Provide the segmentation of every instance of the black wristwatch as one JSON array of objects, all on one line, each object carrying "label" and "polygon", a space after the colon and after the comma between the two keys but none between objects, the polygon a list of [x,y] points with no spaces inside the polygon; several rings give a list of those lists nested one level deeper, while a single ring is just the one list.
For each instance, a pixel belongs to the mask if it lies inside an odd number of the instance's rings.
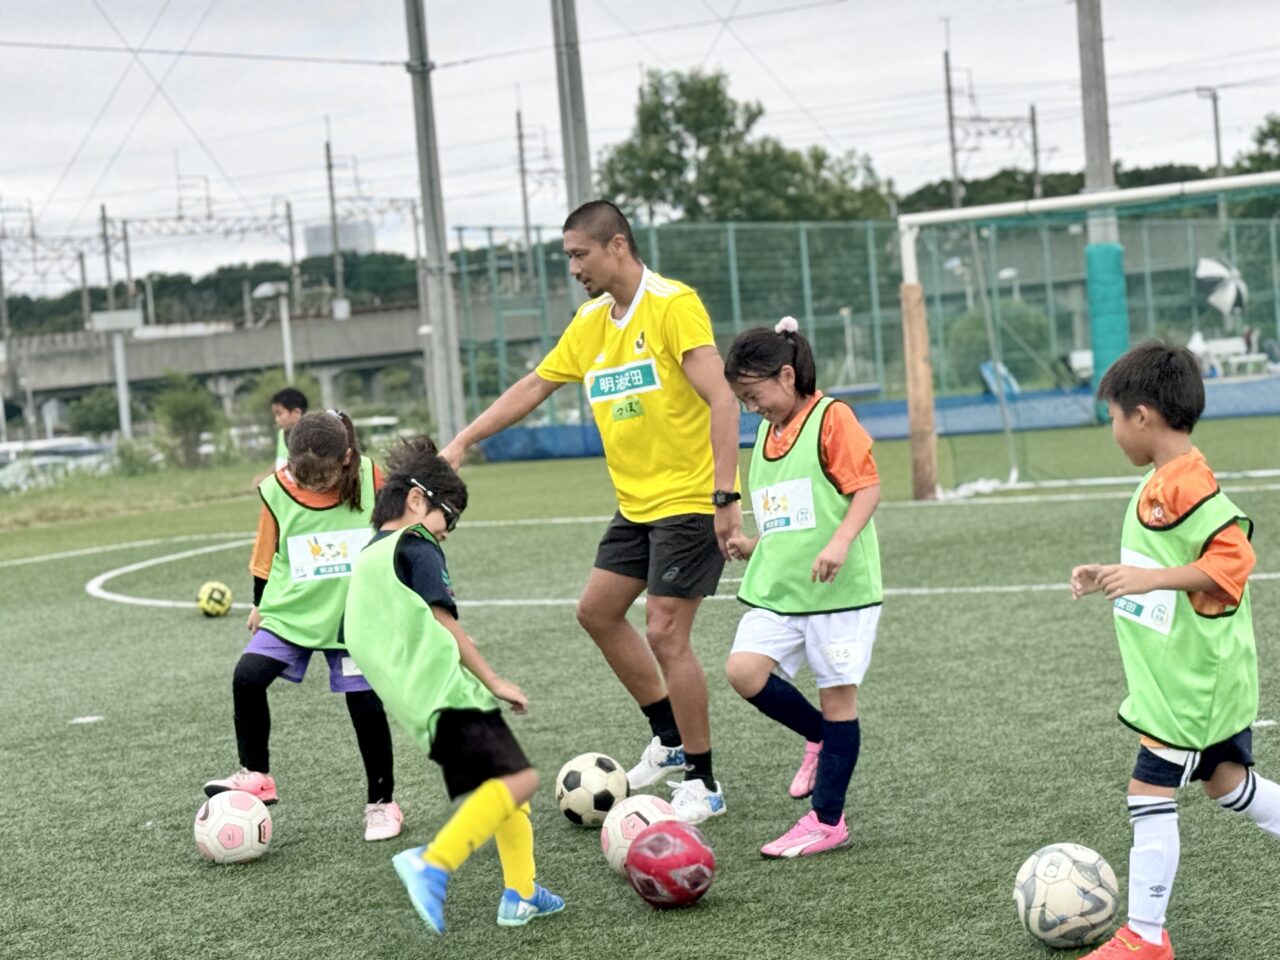
[{"label": "black wristwatch", "polygon": [[734,491],[729,491],[715,490],[712,495],[712,502],[715,507],[725,507],[741,500],[741,493]]}]

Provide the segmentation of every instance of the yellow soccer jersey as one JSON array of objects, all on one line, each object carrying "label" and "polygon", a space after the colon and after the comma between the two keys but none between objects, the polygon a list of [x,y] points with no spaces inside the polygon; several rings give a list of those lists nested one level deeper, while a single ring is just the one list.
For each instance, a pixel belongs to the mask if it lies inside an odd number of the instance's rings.
[{"label": "yellow soccer jersey", "polygon": [[687,351],[714,343],[710,319],[696,292],[686,285],[659,276],[646,268],[637,295],[624,318],[612,318],[613,298],[607,293],[583,304],[553,350],[543,360],[535,372],[544,379],[555,382],[582,382],[602,438],[607,462],[623,516],[634,522],[645,523],[683,513],[713,514],[714,465],[710,436],[710,410],[683,373],[682,360]]}]

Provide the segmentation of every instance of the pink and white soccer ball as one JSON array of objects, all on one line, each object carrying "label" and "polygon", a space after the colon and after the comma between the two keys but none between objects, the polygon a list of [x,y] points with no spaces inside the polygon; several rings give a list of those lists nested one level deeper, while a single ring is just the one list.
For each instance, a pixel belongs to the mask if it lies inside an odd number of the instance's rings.
[{"label": "pink and white soccer ball", "polygon": [[620,874],[624,874],[626,857],[631,844],[638,836],[655,823],[678,819],[673,808],[665,799],[650,795],[635,795],[619,801],[614,805],[605,818],[601,831],[601,846],[607,861],[614,871]]},{"label": "pink and white soccer ball", "polygon": [[195,818],[194,836],[197,847],[204,857],[218,864],[244,863],[258,859],[267,851],[272,833],[272,821],[267,807],[256,797],[244,791],[224,791],[209,798],[200,807]]}]

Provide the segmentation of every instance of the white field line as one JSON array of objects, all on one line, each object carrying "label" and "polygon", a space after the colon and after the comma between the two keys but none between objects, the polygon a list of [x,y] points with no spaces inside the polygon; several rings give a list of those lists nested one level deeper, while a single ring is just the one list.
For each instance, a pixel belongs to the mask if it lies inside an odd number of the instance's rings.
[{"label": "white field line", "polygon": [[239,532],[237,533],[213,533],[182,535],[149,539],[59,552],[9,560],[0,562],[0,568],[13,567],[63,559],[95,555],[101,553],[179,542],[204,541],[225,538],[246,537],[249,533]]},{"label": "white field line", "polygon": [[[1059,583],[993,585],[885,588],[884,593],[886,597],[915,597],[992,594],[1014,594],[1032,592],[1060,592],[1069,596],[1070,584],[1065,580]],[[520,607],[571,606],[577,604],[578,598],[569,598],[496,599],[464,600],[459,602],[459,607]],[[1249,577],[1250,582],[1280,580],[1280,572],[1254,573]],[[735,594],[723,593],[704,598],[709,601],[737,600]],[[634,606],[643,606],[645,601],[642,596],[635,601]],[[730,581],[722,579],[722,583]]]},{"label": "white field line", "polygon": [[[94,598],[136,606],[190,609],[195,606],[194,600],[182,601],[134,597],[106,590],[103,585],[119,576],[187,558],[229,549],[243,547],[254,543],[252,538],[238,540],[180,552],[138,562],[110,570],[93,578],[85,584],[85,592]],[[248,609],[249,604],[239,603],[232,606]]]},{"label": "white field line", "polygon": [[[990,506],[1123,499],[1129,497],[1132,492],[1122,491],[1092,493],[978,497],[950,500],[916,501],[890,501],[881,503],[878,509],[900,509],[939,508],[957,506]],[[247,532],[228,533],[224,532],[185,535],[140,540],[0,561],[0,569],[58,560],[171,543],[247,537]],[[552,525],[602,524],[612,520],[614,515],[600,515],[496,520],[468,520],[467,528],[498,528]],[[1224,493],[1280,492],[1280,484],[1221,487]],[[744,515],[751,515],[751,510],[744,510]]]}]

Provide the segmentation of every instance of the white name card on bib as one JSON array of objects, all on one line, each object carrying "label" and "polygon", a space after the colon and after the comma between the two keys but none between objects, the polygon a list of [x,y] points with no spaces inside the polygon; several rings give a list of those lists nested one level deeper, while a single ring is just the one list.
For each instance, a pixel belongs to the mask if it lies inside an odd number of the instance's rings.
[{"label": "white name card on bib", "polygon": [[756,523],[761,536],[773,533],[811,529],[816,527],[812,483],[808,477],[776,484],[753,491],[753,506]]},{"label": "white name card on bib", "polygon": [[292,579],[296,582],[351,576],[354,563],[359,553],[372,537],[373,531],[368,527],[355,529],[306,534],[288,538],[287,547]]},{"label": "white name card on bib", "polygon": [[[1113,607],[1114,615],[1136,622],[1165,636],[1171,631],[1176,609],[1177,591],[1162,589],[1139,595],[1128,595],[1115,599]],[[1130,549],[1122,548],[1121,553],[1122,564],[1148,569],[1163,569],[1162,565],[1153,559]]]}]

